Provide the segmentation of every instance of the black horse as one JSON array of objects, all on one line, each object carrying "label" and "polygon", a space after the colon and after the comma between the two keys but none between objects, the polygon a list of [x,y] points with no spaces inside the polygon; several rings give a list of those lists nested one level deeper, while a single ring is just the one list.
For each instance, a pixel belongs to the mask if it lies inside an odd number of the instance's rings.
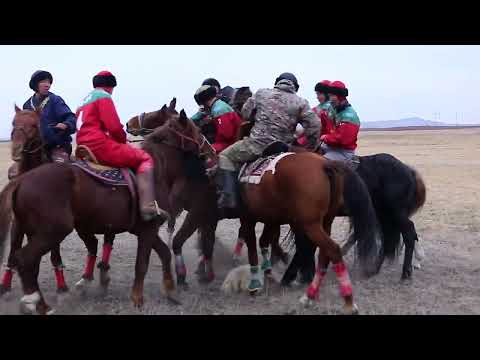
[{"label": "black horse", "polygon": [[[426,198],[426,190],[425,185],[419,173],[390,154],[381,153],[373,155],[359,157],[359,164],[356,170],[368,188],[380,226],[381,232],[380,236],[382,245],[377,271],[379,272],[385,258],[394,258],[400,243],[400,235],[402,235],[405,246],[405,251],[402,275],[402,280],[412,277],[412,260],[415,244],[418,239],[414,224],[409,218],[424,205]],[[315,270],[315,262],[314,255],[316,248],[312,246],[304,234],[296,233],[296,252],[282,279],[282,285],[289,285],[296,277],[299,270],[303,282],[309,282],[313,278]],[[354,245],[354,241],[351,237],[342,250],[345,254]],[[342,216],[348,215],[348,209],[344,209],[344,213],[337,215]]]}]

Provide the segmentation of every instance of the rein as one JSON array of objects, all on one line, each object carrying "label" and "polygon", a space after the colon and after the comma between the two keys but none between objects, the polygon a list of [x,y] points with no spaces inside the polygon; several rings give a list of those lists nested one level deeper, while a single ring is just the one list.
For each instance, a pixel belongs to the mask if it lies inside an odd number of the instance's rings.
[{"label": "rein", "polygon": [[[38,138],[40,141],[40,145],[35,148],[32,150],[29,149],[34,143],[37,139],[37,138],[35,138],[28,142],[22,151],[23,153],[30,154],[34,154],[41,150],[45,145],[41,140],[41,138]],[[26,138],[28,139],[28,137],[24,126],[20,125],[21,126],[14,126],[11,133],[11,138],[12,138],[15,131],[22,131]]]}]

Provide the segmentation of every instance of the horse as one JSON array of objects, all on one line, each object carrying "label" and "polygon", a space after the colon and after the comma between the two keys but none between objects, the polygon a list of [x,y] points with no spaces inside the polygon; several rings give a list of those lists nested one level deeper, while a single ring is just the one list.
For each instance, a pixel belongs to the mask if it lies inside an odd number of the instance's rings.
[{"label": "horse", "polygon": [[[393,259],[397,253],[400,245],[400,235],[402,235],[405,249],[401,280],[412,279],[412,257],[418,241],[418,236],[411,217],[422,208],[426,200],[426,186],[419,172],[410,166],[405,164],[395,157],[386,153],[364,156],[359,156],[359,163],[356,171],[366,185],[370,194],[380,226],[381,232],[379,233],[382,246],[377,271],[379,272],[385,258]],[[315,249],[305,246],[306,239],[300,234],[297,244],[301,243],[301,247],[296,252],[293,259],[282,280],[283,284],[288,284],[295,279],[298,270],[302,269],[304,273],[313,276],[310,264],[313,260]],[[355,243],[354,238],[350,238],[342,249],[344,255]],[[337,215],[344,216],[345,211]]]},{"label": "horse", "polygon": [[[165,172],[169,193],[168,197],[170,218],[167,231],[169,235],[168,244],[173,249],[176,259],[177,281],[179,285],[186,286],[186,269],[181,252],[183,243],[198,229],[201,258],[196,273],[202,283],[213,281],[215,277],[211,259],[213,252],[217,219],[215,213],[204,216],[208,209],[205,206],[215,203],[215,189],[209,182],[203,171],[203,166],[195,156],[180,156],[174,155],[174,149],[182,149],[182,142],[174,143],[178,136],[174,135],[165,142],[166,146],[165,167],[174,170]],[[127,132],[136,135],[145,135],[149,134],[162,125],[165,121],[159,121],[160,117],[137,116],[127,121]],[[206,139],[202,137],[202,146],[203,156],[212,159],[216,158],[215,152]],[[182,226],[173,239],[175,219],[182,210],[188,210]],[[266,227],[259,241],[262,247],[269,246],[271,235]],[[277,242],[272,244],[272,253],[285,261],[285,256]],[[249,88],[241,88],[238,93],[240,97],[235,97],[237,103],[243,100],[245,92]],[[175,110],[175,97],[167,110],[172,114],[179,115]],[[206,248],[207,254],[204,253],[203,239],[207,240]],[[182,168],[187,170],[187,177],[182,172]]]},{"label": "horse", "polygon": [[[405,247],[405,252],[402,273],[402,280],[411,278],[412,272],[412,255],[416,248],[415,243],[418,239],[414,224],[410,219],[418,210],[422,208],[426,200],[426,189],[424,181],[418,171],[405,164],[390,154],[381,153],[367,156],[359,156],[359,164],[356,171],[366,184],[374,206],[376,215],[380,223],[381,232],[379,234],[382,246],[377,272],[379,272],[385,258],[393,258],[399,249],[401,233]],[[286,285],[295,279],[298,269],[302,269],[308,279],[313,277],[315,247],[309,246],[309,241],[300,234],[298,244],[300,249],[294,256],[281,282]],[[244,103],[252,94],[248,87],[237,89],[232,102],[236,104],[236,109],[239,113]],[[244,241],[243,229],[240,227],[233,255],[234,260],[240,256]],[[253,122],[246,118],[239,130],[237,137],[239,139],[249,135]],[[342,249],[344,256],[355,243],[354,237],[350,237]],[[278,240],[280,229],[269,230]],[[336,216],[348,216],[344,209]],[[298,147],[293,147],[294,151],[303,151]],[[305,263],[302,258],[309,259]],[[277,243],[272,239],[273,243]]]},{"label": "horse", "polygon": [[[39,166],[19,176],[8,183],[0,194],[0,255],[3,256],[4,245],[13,214],[18,232],[27,235],[28,244],[14,253],[12,263],[17,269],[22,282],[24,294],[20,301],[22,313],[52,314],[53,309],[45,302],[38,283],[38,275],[41,258],[47,253],[60,245],[64,238],[75,229],[91,254],[96,253],[97,241],[95,234],[116,234],[128,231],[137,236],[138,240],[135,274],[131,295],[131,299],[136,307],[140,307],[144,304],[143,292],[144,280],[148,267],[150,253],[152,249],[158,254],[163,266],[163,283],[169,300],[176,302],[174,293],[175,289],[171,269],[171,253],[167,246],[158,235],[158,229],[165,222],[169,215],[164,209],[156,219],[146,222],[142,220],[127,187],[110,187],[100,183],[78,167],[65,163],[48,163]],[[145,149],[153,156],[155,166],[156,198],[161,210],[169,206],[159,194],[164,186],[163,176],[159,162],[162,155],[158,147],[151,146]],[[92,269],[96,261],[90,254],[88,264]],[[87,194],[96,194],[93,198]]]},{"label": "horse", "polygon": [[[12,123],[13,127],[11,134],[11,156],[12,160],[18,162],[18,173],[22,174],[44,163],[48,162],[46,151],[39,130],[40,108],[35,111],[21,110],[15,105],[15,115]],[[13,221],[10,235],[11,239],[10,247],[10,251],[7,262],[7,267],[0,285],[0,295],[1,295],[11,290],[11,284],[13,276],[13,256],[16,250],[20,249],[22,245],[24,234],[20,232],[16,225],[16,221]],[[55,274],[57,286],[57,292],[62,293],[69,290],[64,278],[63,268],[64,268],[59,246],[55,246],[51,252],[51,261]]]},{"label": "horse", "polygon": [[[344,207],[349,208],[354,225],[354,235],[358,244],[360,265],[364,275],[372,275],[377,265],[378,259],[375,235],[376,223],[374,208],[365,185],[358,175],[342,163],[330,161],[317,154],[310,152],[288,154],[277,162],[274,174],[269,172],[264,174],[259,184],[240,184],[240,192],[243,206],[231,218],[239,217],[245,226],[246,241],[252,277],[248,288],[253,294],[262,287],[258,277],[258,258],[256,245],[255,228],[256,222],[262,222],[271,229],[282,224],[289,224],[293,229],[305,232],[313,243],[320,248],[319,263],[315,277],[308,289],[306,295],[309,299],[317,298],[321,282],[325,275],[328,266],[331,261],[339,282],[341,295],[345,302],[344,309],[347,314],[357,313],[358,309],[353,300],[353,292],[346,265],[343,261],[340,247],[331,239],[330,235],[332,222],[339,208]],[[162,126],[149,135],[149,141],[161,143],[169,140],[178,157],[187,155],[201,162],[203,143],[203,136],[191,120],[182,115],[173,116]],[[210,184],[207,188],[210,189],[209,203],[202,207],[208,209],[205,213],[218,215],[214,186]],[[176,255],[176,268],[178,277],[178,265],[183,265],[183,260]],[[303,182],[305,172],[311,176],[308,182]],[[174,253],[178,252],[178,245],[174,239]],[[211,255],[205,253],[206,245],[203,241],[204,254]]]},{"label": "horse", "polygon": [[[165,104],[159,111],[148,113],[142,113],[129,119],[126,124],[126,131],[133,136],[141,136],[143,137],[151,133],[155,129],[165,123],[166,119],[165,114],[179,114],[175,109],[176,105],[176,98],[174,97],[171,101],[168,107]],[[168,221],[167,230],[169,247],[171,248],[174,230],[175,229],[176,219],[181,211],[180,209],[177,213],[171,215]],[[177,186],[174,190],[180,190]],[[144,141],[142,140],[133,140],[136,141]],[[179,195],[172,195],[175,197]]]}]

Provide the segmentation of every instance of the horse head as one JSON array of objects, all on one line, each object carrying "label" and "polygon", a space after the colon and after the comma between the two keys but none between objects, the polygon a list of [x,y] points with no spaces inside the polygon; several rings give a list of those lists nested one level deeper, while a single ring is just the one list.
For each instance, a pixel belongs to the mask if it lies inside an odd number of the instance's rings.
[{"label": "horse head", "polygon": [[168,107],[165,105],[159,110],[147,113],[143,113],[139,115],[133,117],[127,122],[126,127],[126,131],[131,134],[135,136],[141,135],[142,136],[146,135],[150,133],[155,129],[161,126],[168,120],[169,116],[174,115],[179,113],[175,110],[176,102],[176,98],[173,98]]},{"label": "horse head", "polygon": [[23,154],[26,152],[31,153],[41,150],[42,144],[40,133],[40,111],[21,110],[16,104],[15,106],[15,115],[12,124],[13,128],[11,134],[11,157],[13,161],[19,161],[23,159]]}]

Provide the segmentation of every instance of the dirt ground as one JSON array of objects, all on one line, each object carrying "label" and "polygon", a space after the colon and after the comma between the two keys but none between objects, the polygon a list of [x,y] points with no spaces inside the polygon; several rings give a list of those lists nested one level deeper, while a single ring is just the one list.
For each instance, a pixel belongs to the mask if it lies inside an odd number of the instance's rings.
[{"label": "dirt ground", "polygon": [[[480,314],[480,128],[430,131],[369,131],[360,133],[359,151],[361,155],[383,152],[390,153],[419,170],[427,185],[427,201],[422,211],[413,217],[426,253],[421,270],[414,270],[412,282],[400,283],[401,263],[385,264],[380,274],[370,279],[360,279],[353,271],[352,276],[355,300],[362,314]],[[207,286],[198,283],[193,272],[196,266],[195,234],[185,245],[184,252],[188,273],[189,289],[178,291],[182,305],[172,305],[166,300],[161,287],[161,266],[158,258],[153,252],[145,285],[146,304],[141,312],[132,307],[129,297],[132,283],[136,249],[136,238],[129,234],[121,234],[116,238],[111,261],[111,283],[107,293],[102,292],[97,283],[84,295],[76,293],[73,286],[82,274],[86,252],[82,241],[72,232],[62,244],[62,253],[66,268],[66,280],[71,289],[69,295],[58,297],[55,291],[55,280],[48,255],[43,259],[40,274],[41,287],[47,300],[56,310],[57,314],[339,314],[342,305],[334,275],[330,272],[321,289],[319,302],[305,310],[297,303],[305,288],[282,289],[275,283],[268,285],[265,291],[253,298],[246,294],[224,295],[219,288],[232,265],[231,254],[239,223],[235,220],[223,220],[218,227],[214,263],[217,279]],[[18,276],[14,280],[12,292],[0,299],[0,314],[19,314],[18,302],[22,294]],[[7,169],[10,163],[8,144],[4,143],[0,145],[0,185],[5,186]],[[347,220],[339,219],[334,223],[333,238],[343,243],[347,227]],[[160,236],[167,241],[165,226],[161,228]],[[353,259],[351,253],[347,258],[347,263],[352,265]],[[283,226],[282,236],[288,232],[288,226]],[[245,251],[240,262],[247,263]],[[262,225],[257,225],[257,234],[261,233]]]}]

